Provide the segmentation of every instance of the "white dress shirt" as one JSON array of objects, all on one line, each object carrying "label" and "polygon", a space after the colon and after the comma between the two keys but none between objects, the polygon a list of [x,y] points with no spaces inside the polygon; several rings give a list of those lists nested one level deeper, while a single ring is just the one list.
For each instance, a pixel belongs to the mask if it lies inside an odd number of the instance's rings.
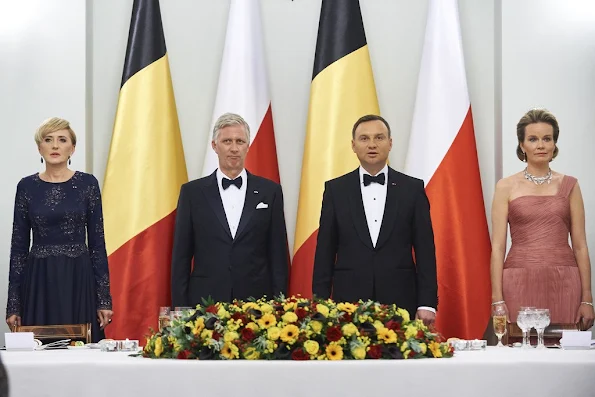
[{"label": "white dress shirt", "polygon": [[227,189],[223,189],[222,184],[223,177],[224,178],[230,179],[217,168],[216,174],[219,191],[226,217],[232,237],[234,239],[238,228],[244,205],[247,187],[247,173],[244,168],[237,178],[242,177],[242,183],[241,188],[238,189],[235,185],[230,185]]},{"label": "white dress shirt", "polygon": [[[385,176],[385,184],[371,183],[367,186],[364,186],[364,174],[371,175],[361,166],[359,167],[360,181],[360,186],[362,197],[368,228],[373,245],[375,248],[377,242],[383,218],[386,203],[388,180],[388,166],[387,165],[377,174],[372,176],[380,175],[382,172]],[[433,308],[424,306],[420,306],[417,310],[428,310],[435,313],[437,311]]]}]

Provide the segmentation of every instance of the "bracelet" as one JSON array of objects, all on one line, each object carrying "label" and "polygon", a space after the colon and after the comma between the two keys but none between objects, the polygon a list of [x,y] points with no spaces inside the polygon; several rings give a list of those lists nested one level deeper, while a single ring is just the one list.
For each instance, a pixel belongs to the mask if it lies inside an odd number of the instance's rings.
[{"label": "bracelet", "polygon": [[491,303],[492,307],[493,306],[505,303],[505,302],[506,301],[503,300],[499,301]]},{"label": "bracelet", "polygon": [[582,304],[580,305],[588,305],[592,307],[593,307],[593,303],[584,301],[580,303]]}]

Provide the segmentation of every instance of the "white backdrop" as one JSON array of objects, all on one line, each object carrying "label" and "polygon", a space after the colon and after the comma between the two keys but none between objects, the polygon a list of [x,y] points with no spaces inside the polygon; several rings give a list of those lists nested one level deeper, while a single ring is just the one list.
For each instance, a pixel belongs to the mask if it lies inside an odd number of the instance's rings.
[{"label": "white backdrop", "polygon": [[[553,164],[556,170],[578,176],[585,198],[589,244],[595,247],[595,184],[587,179],[587,171],[595,165],[594,156],[588,156],[590,128],[595,122],[595,74],[595,6],[588,0],[497,0],[493,1],[459,0],[462,34],[486,208],[488,215],[496,179],[522,169],[515,155],[515,123],[529,107],[547,106],[560,118],[560,156]],[[55,115],[70,119],[80,139],[72,167],[94,173],[103,182],[121,78],[133,0],[0,0],[0,117],[5,148],[0,164],[5,171],[0,199],[0,307],[5,308],[13,202],[17,180],[41,168],[32,137],[36,126],[47,117]],[[263,28],[274,119],[290,247],[293,242],[308,102],[321,0],[261,0]],[[161,0],[161,9],[189,176],[199,178],[205,153],[223,47],[229,0]],[[428,0],[360,0],[382,114],[387,118],[395,133],[390,165],[402,169],[411,126]],[[6,326],[0,326],[0,345]]]}]

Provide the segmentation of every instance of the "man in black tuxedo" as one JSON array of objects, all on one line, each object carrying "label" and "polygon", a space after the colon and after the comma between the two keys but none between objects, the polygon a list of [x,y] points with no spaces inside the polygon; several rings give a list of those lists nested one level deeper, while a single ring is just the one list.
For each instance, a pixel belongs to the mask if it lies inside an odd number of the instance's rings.
[{"label": "man in black tuxedo", "polygon": [[260,298],[265,295],[271,298],[287,291],[289,269],[282,189],[280,185],[267,179],[251,174],[244,169],[244,161],[249,148],[250,132],[248,124],[239,115],[227,113],[219,118],[214,126],[212,146],[219,158],[219,168],[210,175],[187,183],[182,186],[178,202],[171,267],[172,306],[194,306],[210,296],[214,301],[229,302],[235,299]]},{"label": "man in black tuxedo", "polygon": [[369,299],[404,308],[428,325],[434,321],[438,302],[434,237],[430,215],[430,207],[424,188],[424,182],[396,171],[386,165],[392,145],[391,131],[388,124],[381,116],[367,115],[357,120],[352,131],[352,148],[361,163],[359,168],[338,178],[326,182],[322,206],[313,273],[313,293],[324,300],[332,295],[334,300],[352,302]]}]

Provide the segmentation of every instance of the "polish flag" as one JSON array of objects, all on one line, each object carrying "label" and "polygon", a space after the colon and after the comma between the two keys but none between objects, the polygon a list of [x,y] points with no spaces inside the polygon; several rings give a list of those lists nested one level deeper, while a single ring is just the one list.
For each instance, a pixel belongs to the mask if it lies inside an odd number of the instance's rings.
[{"label": "polish flag", "polygon": [[227,112],[236,113],[243,117],[251,128],[250,148],[245,163],[246,169],[252,173],[280,183],[270,98],[264,52],[259,0],[232,0],[230,6],[225,44],[212,122],[207,141],[207,150],[202,172],[203,176],[211,174],[218,166],[218,158],[211,146],[213,126],[218,117]]},{"label": "polish flag", "polygon": [[468,93],[457,4],[457,0],[430,0],[423,53],[411,134],[405,171],[410,175],[423,179],[427,185],[426,190],[431,206],[431,216],[434,229],[437,261],[439,302],[437,310],[436,328],[446,337],[481,338],[489,321],[491,292],[490,277],[490,254],[491,248],[482,191],[470,101]]}]

